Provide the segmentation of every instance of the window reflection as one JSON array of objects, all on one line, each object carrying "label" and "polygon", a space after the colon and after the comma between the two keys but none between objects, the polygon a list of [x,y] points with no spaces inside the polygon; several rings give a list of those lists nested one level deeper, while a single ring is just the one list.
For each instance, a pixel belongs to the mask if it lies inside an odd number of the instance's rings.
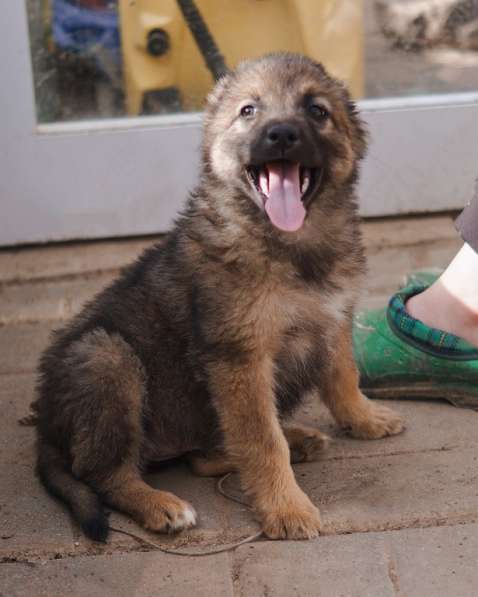
[{"label": "window reflection", "polygon": [[303,52],[324,63],[332,73],[345,80],[356,98],[413,95],[476,90],[478,78],[478,0],[298,0],[143,0],[27,0],[38,120],[48,122],[199,110],[214,80],[225,66],[232,67],[241,59],[270,51],[287,50]]}]

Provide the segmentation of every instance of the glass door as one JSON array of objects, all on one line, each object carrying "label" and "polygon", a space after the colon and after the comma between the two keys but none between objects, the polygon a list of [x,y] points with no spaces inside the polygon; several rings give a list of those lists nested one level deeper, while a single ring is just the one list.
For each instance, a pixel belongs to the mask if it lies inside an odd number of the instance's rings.
[{"label": "glass door", "polygon": [[0,245],[143,234],[166,230],[196,180],[202,102],[217,75],[243,58],[277,50],[301,51],[323,62],[333,74],[345,80],[359,104],[370,129],[371,144],[360,187],[361,214],[371,216],[458,209],[469,199],[478,170],[476,143],[478,136],[478,2],[453,0],[267,0],[237,0],[227,3],[216,0],[21,0],[4,4],[0,21],[0,71],[3,80],[0,95]]}]

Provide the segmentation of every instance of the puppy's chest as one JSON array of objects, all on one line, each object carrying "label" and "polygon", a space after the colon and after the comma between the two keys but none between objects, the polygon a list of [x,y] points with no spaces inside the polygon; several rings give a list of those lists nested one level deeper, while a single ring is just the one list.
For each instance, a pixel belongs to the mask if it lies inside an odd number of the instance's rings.
[{"label": "puppy's chest", "polygon": [[284,287],[276,289],[272,289],[259,300],[250,311],[250,316],[254,326],[257,338],[275,353],[285,350],[293,357],[301,360],[310,352],[311,344],[311,336],[323,330],[334,330],[343,322],[350,297],[346,291],[339,290],[332,293],[321,292],[320,289]]}]

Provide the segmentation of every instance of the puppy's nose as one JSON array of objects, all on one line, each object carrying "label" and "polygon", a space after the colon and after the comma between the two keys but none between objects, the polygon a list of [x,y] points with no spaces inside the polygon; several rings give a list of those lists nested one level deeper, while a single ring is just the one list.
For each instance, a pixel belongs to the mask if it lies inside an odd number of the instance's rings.
[{"label": "puppy's nose", "polygon": [[283,151],[289,150],[297,144],[299,140],[299,131],[297,127],[288,123],[273,124],[266,132],[266,145],[270,148],[279,149]]}]

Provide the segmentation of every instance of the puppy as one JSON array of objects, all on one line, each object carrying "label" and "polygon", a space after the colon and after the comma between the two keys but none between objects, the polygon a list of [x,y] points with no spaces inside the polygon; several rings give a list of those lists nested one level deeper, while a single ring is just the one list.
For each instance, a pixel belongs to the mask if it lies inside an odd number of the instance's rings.
[{"label": "puppy", "polygon": [[140,475],[147,463],[190,453],[196,473],[212,475],[235,469],[267,536],[274,538],[308,539],[318,534],[321,520],[317,509],[297,484],[290,464],[291,455],[300,460],[313,460],[326,441],[319,431],[285,424],[306,393],[316,390],[339,424],[359,438],[379,438],[402,431],[402,420],[391,411],[362,396],[351,349],[351,322],[364,265],[354,189],[366,144],[363,126],[344,86],[329,76],[321,65],[295,54],[275,54],[245,63],[219,81],[206,104],[200,182],[164,242],[148,250],[62,330],[57,333],[40,361],[38,395],[33,407],[37,417],[38,474],[49,492],[66,502],[85,533],[95,540],[106,540],[108,529],[103,503],[127,513],[148,529],[164,532],[180,531],[197,523],[194,507],[171,493],[151,488]]}]

